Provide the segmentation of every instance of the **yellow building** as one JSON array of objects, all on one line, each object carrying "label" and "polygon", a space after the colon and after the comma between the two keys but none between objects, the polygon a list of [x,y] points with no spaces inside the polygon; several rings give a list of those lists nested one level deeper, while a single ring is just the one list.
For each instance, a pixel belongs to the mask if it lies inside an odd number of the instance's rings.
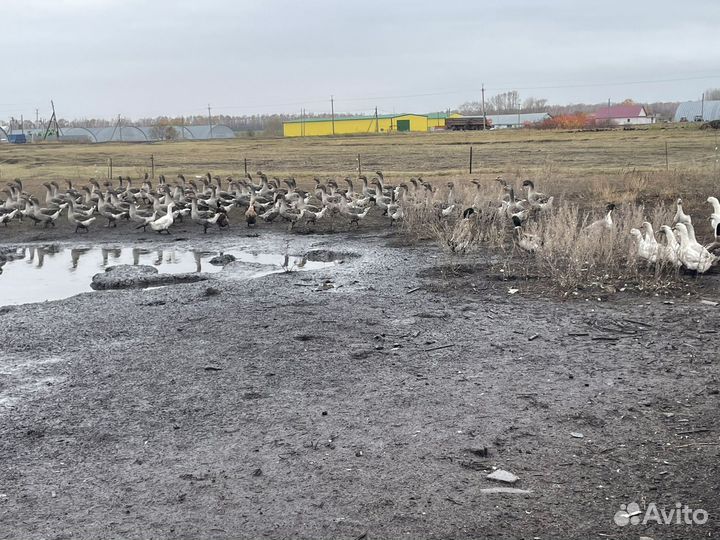
[{"label": "yellow building", "polygon": [[445,120],[448,118],[454,118],[461,117],[461,115],[457,113],[444,113],[439,112],[435,113],[430,113],[426,115],[428,119],[428,130],[443,129],[445,128]]},{"label": "yellow building", "polygon": [[428,116],[413,114],[403,114],[399,115],[389,115],[354,117],[338,117],[333,120],[326,118],[314,118],[288,121],[283,123],[283,132],[285,137],[319,136],[355,134],[405,132],[425,132],[429,131]]}]

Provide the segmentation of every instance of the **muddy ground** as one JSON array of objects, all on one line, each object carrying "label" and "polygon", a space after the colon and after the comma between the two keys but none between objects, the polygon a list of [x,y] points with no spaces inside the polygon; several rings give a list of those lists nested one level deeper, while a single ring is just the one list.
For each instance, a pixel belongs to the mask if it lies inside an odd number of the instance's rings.
[{"label": "muddy ground", "polygon": [[[431,245],[402,246],[387,228],[325,234],[292,235],[262,225],[248,241],[270,246],[289,244],[296,254],[319,248],[343,252],[343,263],[330,270],[276,274],[243,281],[224,271],[205,282],[153,289],[91,292],[60,301],[0,308],[2,347],[0,365],[0,538],[499,538],[709,538],[720,532],[720,456],[718,309],[699,300],[720,297],[717,276],[707,276],[701,293],[658,298],[632,295],[566,300],[535,294],[530,283],[514,294],[481,263],[459,268]],[[672,510],[676,502],[709,512],[705,525],[616,525],[612,517],[631,501]],[[2,233],[2,242],[74,241],[68,228],[45,231],[22,225]],[[485,478],[496,467],[512,472],[526,494],[485,493],[480,490],[503,485]],[[82,241],[154,241],[154,237],[121,228],[93,231]],[[189,225],[172,236],[179,242],[215,241],[221,236],[246,236],[243,226],[202,237]]]}]

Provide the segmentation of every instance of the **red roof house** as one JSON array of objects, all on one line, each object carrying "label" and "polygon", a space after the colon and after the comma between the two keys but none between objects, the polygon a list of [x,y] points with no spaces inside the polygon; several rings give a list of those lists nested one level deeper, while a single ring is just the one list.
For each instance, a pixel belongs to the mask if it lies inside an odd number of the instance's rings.
[{"label": "red roof house", "polygon": [[643,124],[650,124],[654,122],[654,118],[648,115],[643,105],[637,104],[622,104],[601,108],[594,114],[595,125],[610,124],[614,125]]}]

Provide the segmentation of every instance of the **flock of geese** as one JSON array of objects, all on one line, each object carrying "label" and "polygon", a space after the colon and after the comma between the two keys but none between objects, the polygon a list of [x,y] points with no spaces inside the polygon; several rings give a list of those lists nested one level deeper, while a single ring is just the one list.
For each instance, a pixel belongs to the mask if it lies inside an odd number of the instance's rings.
[{"label": "flock of geese", "polygon": [[[712,207],[712,212],[708,219],[714,239],[714,243],[704,246],[697,241],[691,216],[684,212],[682,199],[677,199],[673,227],[665,225],[659,229],[660,241],[656,238],[651,222],[643,222],[641,229],[633,228],[630,233],[634,241],[635,257],[650,264],[662,264],[685,269],[699,273],[705,273],[720,260],[713,252],[720,250],[720,203],[716,197],[711,196],[706,200]],[[525,180],[522,185],[526,197],[520,200],[516,198],[514,188],[498,176],[497,180],[502,186],[503,194],[498,204],[490,205],[493,211],[503,218],[509,218],[513,227],[513,242],[520,250],[534,254],[543,248],[542,236],[528,233],[524,226],[530,218],[538,218],[553,207],[554,197],[538,192],[533,181]],[[472,206],[464,210],[461,225],[456,228],[450,241],[450,245],[453,251],[463,251],[470,240],[471,221],[482,211],[479,191]],[[606,207],[603,217],[583,227],[583,232],[589,235],[598,235],[612,231],[615,226],[613,215],[616,205],[610,202]],[[480,190],[479,182],[472,180]]]},{"label": "flock of geese", "polygon": [[[470,205],[462,206],[463,198],[458,196],[453,183],[448,181],[446,195],[438,197],[438,190],[420,177],[392,186],[386,185],[383,173],[379,170],[369,182],[367,176],[359,176],[355,183],[350,177],[344,179],[346,186],[342,190],[335,179],[323,182],[316,177],[314,190],[301,190],[294,179],[269,178],[258,170],[258,184],[251,174],[238,180],[229,177],[224,180],[209,173],[189,180],[181,174],[171,184],[161,175],[156,187],[148,176],[136,187],[130,177],[117,177],[117,183],[107,179],[102,185],[94,178],[85,186],[76,189],[70,180],[63,191],[56,182],[44,182],[46,193],[43,201],[25,191],[20,180],[11,181],[3,191],[7,195],[0,203],[0,222],[6,226],[13,221],[30,220],[34,225],[53,226],[64,213],[76,232],[87,232],[96,220],[106,220],[106,227],[116,227],[118,222],[125,220],[135,223],[135,228],[169,234],[174,224],[187,218],[207,230],[211,227],[229,226],[228,214],[233,207],[239,209],[248,227],[255,227],[259,219],[265,222],[282,221],[289,223],[289,228],[340,218],[357,225],[366,218],[373,207],[377,207],[391,224],[403,221],[410,210],[419,207],[431,211],[439,220],[457,217],[460,221],[448,243],[454,251],[464,251],[472,241],[472,225],[481,214],[488,211],[487,196],[479,179],[471,181],[476,189]],[[714,213],[709,217],[716,243],[705,247],[696,240],[692,218],[683,211],[682,200],[678,198],[674,224],[660,227],[658,240],[651,224],[646,222],[630,231],[635,242],[637,258],[652,264],[660,263],[704,273],[719,260],[711,251],[720,246],[720,203],[716,197],[708,197]],[[517,197],[514,187],[498,176],[502,194],[497,204],[490,203],[489,210],[512,224],[514,244],[522,250],[532,253],[542,250],[542,239],[525,231],[525,225],[552,210],[555,199],[538,191],[532,179],[522,182],[523,198]],[[589,235],[612,230],[615,205],[609,203],[602,218],[583,228]]]},{"label": "flock of geese", "polygon": [[[442,218],[450,216],[457,206],[454,202],[445,204],[432,201],[436,189],[420,178],[392,187],[386,186],[382,172],[378,171],[370,182],[366,176],[359,176],[361,186],[356,190],[353,180],[345,178],[346,188],[341,190],[336,180],[322,182],[316,178],[314,190],[301,190],[294,179],[269,178],[261,172],[257,172],[258,184],[250,174],[238,181],[230,177],[225,180],[210,174],[188,180],[182,174],[171,184],[161,175],[157,186],[146,176],[139,186],[134,186],[131,177],[118,177],[117,184],[110,179],[102,184],[91,178],[88,185],[77,188],[68,180],[66,189],[62,190],[56,181],[43,183],[46,193],[43,201],[25,191],[20,179],[7,184],[5,201],[0,201],[0,222],[6,226],[14,220],[30,220],[34,225],[53,226],[64,213],[76,232],[87,232],[96,220],[107,220],[106,227],[116,227],[118,222],[125,220],[137,223],[135,228],[169,234],[172,226],[186,217],[203,227],[204,233],[211,227],[227,227],[229,210],[236,208],[240,210],[248,227],[254,227],[259,220],[270,222],[277,220],[288,222],[291,230],[295,225],[312,224],[340,216],[356,226],[367,217],[372,207],[378,207],[392,224],[404,219],[406,205],[412,203],[432,204]],[[448,200],[454,200],[453,186],[450,182]]]},{"label": "flock of geese", "polygon": [[697,241],[691,216],[684,212],[682,198],[676,201],[676,211],[673,222],[674,227],[663,225],[658,232],[661,240],[660,242],[656,239],[652,224],[646,221],[642,224],[641,229],[634,228],[629,231],[635,241],[637,258],[652,264],[660,263],[701,273],[705,273],[720,259],[711,252],[720,247],[718,240],[720,236],[720,203],[716,197],[711,196],[706,200],[712,207],[712,213],[708,219],[710,223],[715,241],[708,246],[704,246]]}]

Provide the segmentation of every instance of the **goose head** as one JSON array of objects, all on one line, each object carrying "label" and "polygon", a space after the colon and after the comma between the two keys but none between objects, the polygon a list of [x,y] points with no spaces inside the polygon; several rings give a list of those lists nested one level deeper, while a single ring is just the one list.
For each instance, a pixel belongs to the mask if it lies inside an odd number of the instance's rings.
[{"label": "goose head", "polygon": [[616,205],[613,203],[608,203],[606,206],[606,211],[609,213],[616,209]]},{"label": "goose head", "polygon": [[654,231],[651,223],[647,222],[643,222],[642,227],[645,234],[651,237],[654,237]]},{"label": "goose head", "polygon": [[678,234],[681,244],[685,244],[689,241],[689,237],[688,230],[685,224],[681,223],[675,224],[675,230]]},{"label": "goose head", "polygon": [[534,182],[531,180],[524,180],[522,184],[523,188],[534,189]]},{"label": "goose head", "polygon": [[636,228],[632,228],[629,232],[632,237],[639,242],[642,242],[643,238],[642,234],[640,230]]}]

